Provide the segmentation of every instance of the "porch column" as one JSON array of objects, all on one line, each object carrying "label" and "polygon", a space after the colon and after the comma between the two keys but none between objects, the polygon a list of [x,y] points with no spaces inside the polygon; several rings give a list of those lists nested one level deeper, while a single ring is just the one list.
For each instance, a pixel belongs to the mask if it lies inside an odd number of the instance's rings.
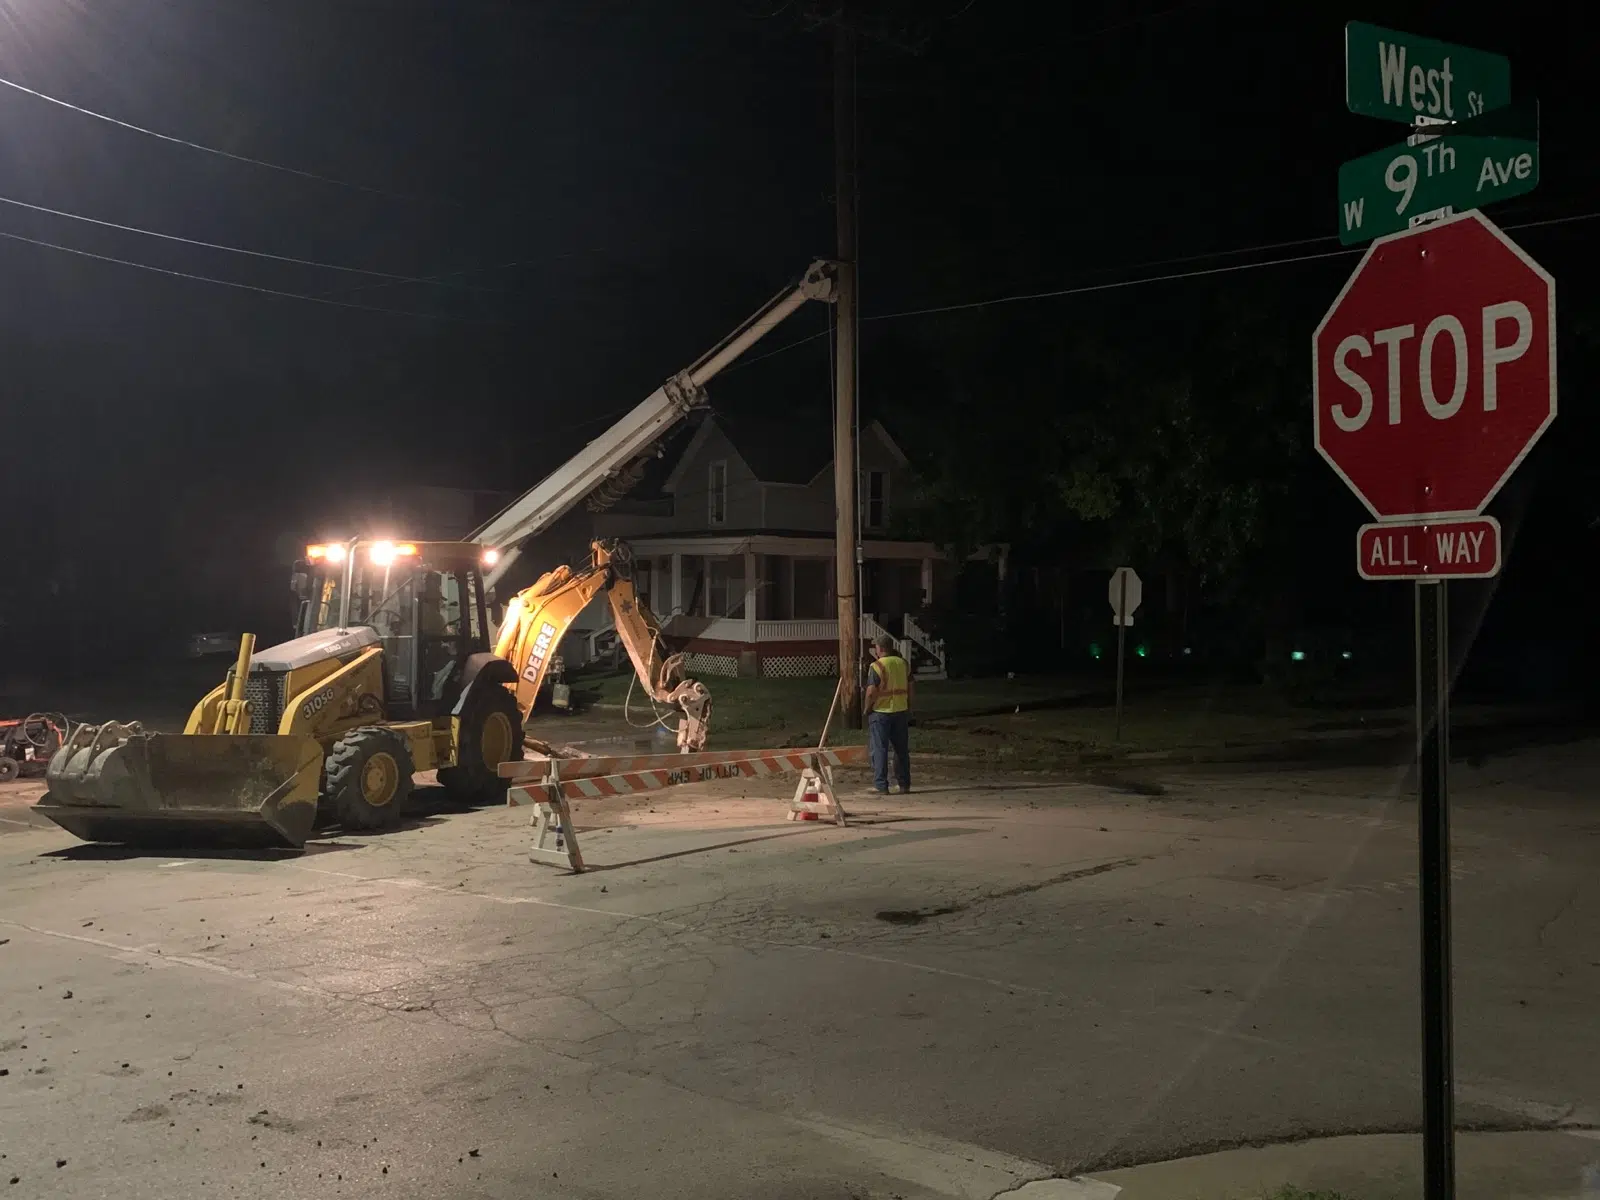
[{"label": "porch column", "polygon": [[745,641],[747,645],[754,646],[757,640],[757,606],[759,583],[757,576],[757,555],[751,550],[747,549],[743,554],[745,588],[744,611],[745,623]]},{"label": "porch column", "polygon": [[933,599],[933,559],[925,556],[921,561],[921,579],[922,601],[925,606],[931,606]]},{"label": "porch column", "polygon": [[675,551],[671,556],[670,583],[670,604],[672,616],[683,616],[682,561],[682,555]]}]

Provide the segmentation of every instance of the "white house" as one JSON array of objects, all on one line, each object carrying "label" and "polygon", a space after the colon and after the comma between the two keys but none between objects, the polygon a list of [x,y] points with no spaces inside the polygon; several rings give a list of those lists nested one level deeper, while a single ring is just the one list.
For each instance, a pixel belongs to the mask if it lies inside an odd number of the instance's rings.
[{"label": "white house", "polygon": [[[822,676],[837,673],[833,466],[828,428],[801,429],[798,423],[734,418],[706,414],[624,499],[601,511],[581,507],[524,547],[522,558],[539,571],[585,558],[591,538],[624,538],[635,552],[637,586],[672,638],[680,639],[694,671],[706,675]],[[863,611],[869,615],[864,634],[883,627],[904,641],[923,673],[943,673],[943,647],[923,633],[915,618],[952,567],[934,544],[890,537],[896,498],[910,495],[911,475],[907,460],[886,429],[876,421],[861,428],[859,448]],[[583,614],[562,650],[569,663],[581,663],[610,616],[602,603]]]}]

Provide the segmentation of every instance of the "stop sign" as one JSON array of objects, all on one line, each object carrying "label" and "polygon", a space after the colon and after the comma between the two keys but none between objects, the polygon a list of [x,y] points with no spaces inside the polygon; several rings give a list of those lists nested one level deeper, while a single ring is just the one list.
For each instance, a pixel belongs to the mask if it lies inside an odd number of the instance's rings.
[{"label": "stop sign", "polygon": [[1478,513],[1492,498],[1556,415],[1554,280],[1480,212],[1472,211],[1374,241],[1315,332],[1312,350],[1315,447],[1378,519]]}]

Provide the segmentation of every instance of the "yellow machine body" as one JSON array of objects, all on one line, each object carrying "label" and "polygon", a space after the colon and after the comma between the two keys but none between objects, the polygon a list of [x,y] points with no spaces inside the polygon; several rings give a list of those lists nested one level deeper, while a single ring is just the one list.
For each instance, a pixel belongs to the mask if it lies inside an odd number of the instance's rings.
[{"label": "yellow machine body", "polygon": [[297,573],[300,636],[257,653],[248,633],[229,677],[196,703],[181,735],[150,734],[135,723],[79,727],[51,762],[39,811],[81,838],[139,844],[303,845],[320,813],[350,828],[381,829],[401,819],[415,772],[436,771],[440,783],[460,800],[503,795],[497,767],[524,754],[523,723],[531,712],[556,650],[577,615],[602,591],[609,599],[617,633],[651,701],[678,713],[680,749],[704,749],[711,699],[703,684],[682,678],[683,656],[663,654],[659,624],[635,594],[627,546],[597,541],[589,565],[553,570],[511,601],[492,648],[479,564],[488,556],[475,543],[355,542],[310,548],[304,570]]}]

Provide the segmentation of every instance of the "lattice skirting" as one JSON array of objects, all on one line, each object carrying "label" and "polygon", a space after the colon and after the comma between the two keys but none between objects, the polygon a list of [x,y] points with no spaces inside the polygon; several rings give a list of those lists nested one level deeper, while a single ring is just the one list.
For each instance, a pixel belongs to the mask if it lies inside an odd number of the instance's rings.
[{"label": "lattice skirting", "polygon": [[804,678],[836,676],[838,659],[836,654],[825,654],[786,655],[763,657],[760,664],[762,676],[770,678]]},{"label": "lattice skirting", "polygon": [[690,675],[701,675],[715,677],[738,677],[738,657],[731,656],[690,652],[685,656],[685,666]]}]

